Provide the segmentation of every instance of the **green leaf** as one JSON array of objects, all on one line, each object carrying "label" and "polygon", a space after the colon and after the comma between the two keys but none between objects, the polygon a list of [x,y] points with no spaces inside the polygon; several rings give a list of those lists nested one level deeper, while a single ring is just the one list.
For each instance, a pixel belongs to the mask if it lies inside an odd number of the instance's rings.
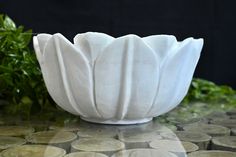
[{"label": "green leaf", "polygon": [[0,74],[0,78],[1,82],[3,82],[5,85],[14,86],[14,83],[12,78],[11,75],[7,73],[2,73],[4,74]]},{"label": "green leaf", "polygon": [[3,73],[9,72],[7,73],[12,72],[14,71],[10,68],[2,65],[0,65],[0,74]]},{"label": "green leaf", "polygon": [[0,14],[0,31],[4,25],[4,15]]},{"label": "green leaf", "polygon": [[28,31],[23,32],[25,33],[21,33],[19,37],[22,39],[24,46],[28,46],[28,45],[30,42],[32,38],[32,30],[28,30]]},{"label": "green leaf", "polygon": [[12,19],[6,15],[3,22],[3,25],[6,30],[15,30],[16,28],[16,26]]}]

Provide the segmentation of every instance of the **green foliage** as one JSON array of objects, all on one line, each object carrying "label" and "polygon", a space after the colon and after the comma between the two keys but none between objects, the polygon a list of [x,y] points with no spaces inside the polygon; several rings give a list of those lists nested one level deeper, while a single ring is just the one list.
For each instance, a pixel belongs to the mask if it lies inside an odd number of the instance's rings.
[{"label": "green foliage", "polygon": [[189,91],[183,102],[186,103],[190,102],[191,101],[198,101],[212,103],[222,103],[233,106],[236,106],[236,91],[231,88],[232,87],[227,86],[223,86],[217,85],[214,83],[203,79],[195,78],[192,81]]},{"label": "green foliage", "polygon": [[10,104],[5,105],[4,108],[7,113],[18,113],[28,118],[31,114],[38,113],[46,106],[52,106],[49,102],[49,97],[43,81],[42,76],[36,57],[35,53],[29,48],[29,44],[32,38],[32,31],[30,30],[25,31],[23,26],[16,27],[15,23],[7,16],[0,15],[0,98],[7,100]]}]

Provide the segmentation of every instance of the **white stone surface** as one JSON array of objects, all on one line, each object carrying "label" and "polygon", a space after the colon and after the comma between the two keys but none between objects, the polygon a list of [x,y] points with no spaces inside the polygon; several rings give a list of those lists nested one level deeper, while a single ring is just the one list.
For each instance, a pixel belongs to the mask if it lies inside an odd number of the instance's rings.
[{"label": "white stone surface", "polygon": [[144,122],[169,111],[179,104],[186,94],[192,79],[193,74],[198,61],[203,44],[203,39],[198,39],[188,38],[183,41],[178,42],[174,36],[168,35],[154,35],[142,38],[136,35],[128,35],[117,38],[101,33],[91,32],[75,35],[74,44],[72,43],[59,33],[53,35],[47,34],[40,34],[34,37],[34,46],[47,88],[50,94],[56,103],[65,110],[73,114],[80,115],[86,120],[101,123],[128,124]]}]

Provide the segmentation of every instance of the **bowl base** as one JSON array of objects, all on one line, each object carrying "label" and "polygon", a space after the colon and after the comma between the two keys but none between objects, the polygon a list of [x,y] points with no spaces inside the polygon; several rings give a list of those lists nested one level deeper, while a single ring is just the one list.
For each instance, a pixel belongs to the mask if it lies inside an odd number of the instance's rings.
[{"label": "bowl base", "polygon": [[121,125],[137,124],[146,123],[152,120],[154,118],[145,118],[141,119],[127,120],[107,120],[99,119],[87,118],[80,116],[81,119],[86,121],[89,122],[95,123],[106,124]]}]

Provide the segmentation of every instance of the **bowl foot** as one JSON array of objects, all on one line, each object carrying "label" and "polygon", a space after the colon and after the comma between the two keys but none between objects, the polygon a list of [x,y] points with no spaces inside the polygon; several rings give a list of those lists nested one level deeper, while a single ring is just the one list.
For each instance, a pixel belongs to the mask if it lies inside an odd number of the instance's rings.
[{"label": "bowl foot", "polygon": [[141,119],[127,120],[106,120],[100,119],[86,118],[81,116],[80,118],[86,121],[94,123],[108,124],[121,125],[136,124],[146,123],[152,120],[154,118],[145,118]]}]

